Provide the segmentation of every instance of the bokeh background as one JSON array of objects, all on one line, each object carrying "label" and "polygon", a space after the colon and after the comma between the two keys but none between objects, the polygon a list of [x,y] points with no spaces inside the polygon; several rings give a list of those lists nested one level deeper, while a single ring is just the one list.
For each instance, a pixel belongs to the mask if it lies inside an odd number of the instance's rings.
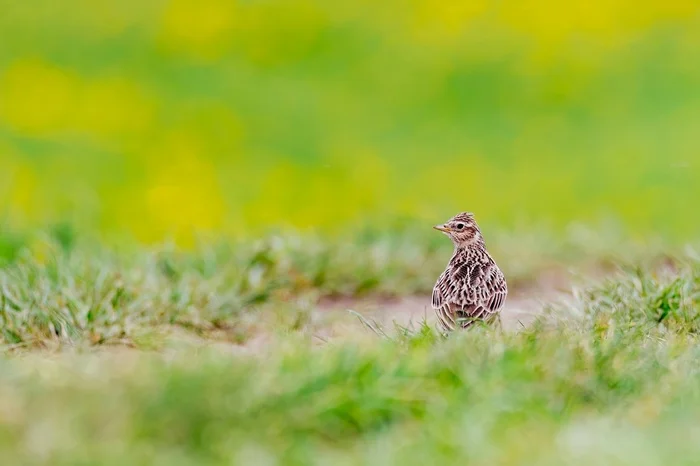
[{"label": "bokeh background", "polygon": [[359,225],[390,225],[396,219],[416,219],[429,225],[459,210],[473,210],[482,222],[511,229],[541,223],[560,229],[574,221],[592,224],[612,218],[632,234],[689,239],[699,230],[700,220],[695,204],[700,197],[700,8],[694,0],[484,1],[429,0],[336,2],[320,0],[117,0],[1,1],[0,16],[0,223],[6,228],[31,228],[64,223],[103,233],[126,233],[148,243],[172,236],[186,245],[197,231],[246,236],[281,226],[336,232]]}]

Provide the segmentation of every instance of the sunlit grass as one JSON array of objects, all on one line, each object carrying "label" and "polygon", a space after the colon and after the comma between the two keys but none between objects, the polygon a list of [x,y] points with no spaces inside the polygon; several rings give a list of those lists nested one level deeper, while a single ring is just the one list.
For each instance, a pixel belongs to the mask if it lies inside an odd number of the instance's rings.
[{"label": "sunlit grass", "polygon": [[[335,239],[289,233],[267,236],[255,241],[232,242],[209,239],[200,241],[191,251],[180,250],[172,243],[150,248],[121,242],[111,248],[89,242],[66,225],[44,233],[0,235],[0,304],[2,341],[10,347],[23,348],[69,345],[121,344],[136,345],[149,333],[170,332],[175,326],[202,335],[238,342],[252,339],[262,330],[304,330],[308,335],[319,329],[308,320],[308,314],[321,299],[424,296],[427,306],[432,286],[451,254],[451,243],[430,229],[422,233],[411,230],[369,231]],[[567,286],[569,266],[593,277],[616,270],[619,264],[632,263],[654,268],[665,261],[673,265],[681,250],[669,256],[663,243],[631,243],[615,236],[597,236],[590,231],[572,231],[569,237],[554,236],[543,230],[530,236],[516,233],[495,232],[491,251],[506,274],[511,291],[526,290],[543,275],[553,282],[549,287]],[[618,296],[633,296],[633,290],[622,290]],[[672,304],[681,307],[694,304],[684,301]]]},{"label": "sunlit grass", "polygon": [[109,464],[146,461],[153,464],[228,464],[233,459],[241,463],[302,464],[424,464],[428,462],[471,464],[687,464],[699,453],[694,431],[698,397],[697,317],[700,287],[697,260],[689,257],[661,276],[646,271],[619,274],[605,285],[588,290],[566,308],[558,308],[541,323],[512,334],[478,330],[443,339],[427,328],[397,339],[383,339],[370,332],[323,344],[321,348],[296,334],[281,335],[245,357],[230,349],[203,350],[195,345],[161,355],[117,351],[94,354],[63,353],[48,359],[30,354],[1,363],[0,439],[4,459],[35,464],[74,464],[78,462]]},{"label": "sunlit grass", "polygon": [[[376,2],[179,0],[39,1],[3,4],[0,16],[0,369],[0,463],[62,465],[342,464],[619,465],[694,464],[698,456],[700,271],[693,201],[699,198],[700,8],[692,1],[639,2],[455,1]],[[429,303],[430,290],[449,257],[452,245],[429,227],[462,210],[474,211],[513,296],[544,285],[543,301],[553,292],[572,290],[565,304],[543,303],[536,323],[503,332],[481,329],[444,338],[423,322],[378,324],[372,316],[331,310],[326,304],[415,297]],[[596,284],[571,290],[572,272]]]}]

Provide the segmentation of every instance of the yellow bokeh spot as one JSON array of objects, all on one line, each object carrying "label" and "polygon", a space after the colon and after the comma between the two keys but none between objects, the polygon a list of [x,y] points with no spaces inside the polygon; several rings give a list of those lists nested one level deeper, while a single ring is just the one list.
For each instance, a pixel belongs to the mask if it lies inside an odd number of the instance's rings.
[{"label": "yellow bokeh spot", "polygon": [[106,135],[140,131],[148,127],[151,123],[154,116],[155,102],[144,93],[134,82],[123,79],[123,78],[109,78],[88,82],[83,86],[79,101],[79,111],[77,115],[77,126],[87,132]]},{"label": "yellow bokeh spot", "polygon": [[77,78],[71,73],[38,60],[26,59],[12,63],[0,78],[0,118],[17,131],[35,135],[42,135],[59,131],[71,126],[74,113],[74,108],[79,85]]},{"label": "yellow bokeh spot", "polygon": [[95,135],[107,135],[138,131],[148,127],[153,119],[155,103],[135,82],[120,78],[108,77],[92,81],[86,80],[72,72],[37,60],[21,60],[12,64],[0,78],[0,119],[18,132],[40,137],[53,135],[67,131],[86,132]]},{"label": "yellow bokeh spot", "polygon": [[170,235],[181,245],[187,246],[192,244],[197,233],[215,230],[224,223],[225,208],[214,167],[206,160],[198,142],[190,137],[174,134],[163,148],[172,161],[157,168],[151,179],[146,195],[146,203],[149,223],[155,231]]},{"label": "yellow bokeh spot", "polygon": [[306,229],[340,230],[352,222],[363,222],[375,217],[386,202],[386,194],[390,187],[390,171],[386,163],[371,150],[360,148],[349,149],[345,148],[330,155],[324,166],[302,167],[289,163],[280,163],[266,171],[258,180],[247,180],[250,185],[257,185],[254,190],[254,200],[246,206],[244,213],[245,221],[251,225],[267,225],[290,226]]},{"label": "yellow bokeh spot", "polygon": [[42,204],[39,198],[41,191],[41,183],[32,167],[10,147],[4,145],[0,145],[0,184],[0,210],[7,219],[17,224],[23,225],[38,218]]},{"label": "yellow bokeh spot", "polygon": [[161,39],[166,46],[178,50],[183,50],[206,56],[217,55],[223,50],[224,44],[234,26],[237,13],[236,8],[236,2],[229,0],[172,0],[168,4],[163,16],[161,31]]},{"label": "yellow bokeh spot", "polygon": [[561,52],[571,53],[571,40],[578,40],[582,38],[592,39],[597,43],[611,50],[620,45],[625,45],[633,36],[665,21],[676,21],[691,20],[697,15],[699,8],[697,3],[686,0],[671,0],[664,2],[630,2],[626,1],[580,0],[565,2],[553,2],[546,0],[519,0],[511,2],[498,10],[498,20],[506,26],[533,39],[536,45],[534,51],[534,59],[561,60]]},{"label": "yellow bokeh spot", "polygon": [[415,38],[424,42],[444,43],[453,41],[463,34],[471,22],[488,11],[490,3],[486,0],[475,0],[471,1],[457,0],[445,0],[438,2],[427,0],[421,0],[416,3],[413,11],[412,32]]}]

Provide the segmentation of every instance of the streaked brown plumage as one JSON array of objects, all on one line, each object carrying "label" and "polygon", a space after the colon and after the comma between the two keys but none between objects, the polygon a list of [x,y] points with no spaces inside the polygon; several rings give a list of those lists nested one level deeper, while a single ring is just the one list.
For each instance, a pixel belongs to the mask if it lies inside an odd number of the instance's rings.
[{"label": "streaked brown plumage", "polygon": [[438,279],[432,293],[432,305],[435,310],[442,330],[448,332],[460,327],[466,329],[479,320],[487,323],[500,322],[499,313],[505,302],[507,295],[507,284],[503,274],[487,251],[479,228],[474,219],[473,214],[464,212],[457,215],[443,225],[433,227],[446,234],[453,242],[455,246],[454,253],[445,270]]}]

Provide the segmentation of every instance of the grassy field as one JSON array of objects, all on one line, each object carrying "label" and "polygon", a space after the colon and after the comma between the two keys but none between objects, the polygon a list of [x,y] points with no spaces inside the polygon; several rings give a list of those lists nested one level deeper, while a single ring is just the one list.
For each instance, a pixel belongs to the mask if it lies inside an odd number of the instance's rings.
[{"label": "grassy field", "polygon": [[[30,465],[288,465],[330,464],[619,465],[696,464],[700,449],[700,345],[700,218],[693,203],[700,198],[700,9],[695,1],[437,1],[210,0],[0,1],[0,463]],[[489,249],[508,278],[504,332],[480,328],[446,338],[435,332],[429,292],[452,251],[448,240],[430,227],[463,210],[475,212]]]},{"label": "grassy field", "polygon": [[[303,313],[310,313],[321,301],[356,301],[365,298],[423,297],[426,305],[434,283],[451,253],[451,242],[430,228],[425,232],[411,231],[366,232],[335,239],[291,234],[269,235],[254,241],[203,240],[194,250],[183,251],[170,243],[151,248],[124,242],[110,246],[77,238],[65,228],[47,233],[5,238],[5,255],[0,272],[0,307],[3,313],[2,333],[6,344],[33,348],[55,340],[60,342],[125,343],[133,344],[150,331],[164,325],[176,325],[201,333],[231,331],[227,337],[241,342],[255,335],[255,327],[269,326],[255,322],[270,316],[270,310],[285,322],[272,323],[273,330],[290,330],[304,323]],[[561,285],[568,291],[571,267],[590,277],[602,277],[622,264],[654,266],[679,253],[663,243],[625,241],[617,235],[578,229],[568,237],[547,235],[543,232],[494,234],[492,251],[507,276],[511,291],[535,292],[541,276],[554,281],[543,286],[553,291]]]},{"label": "grassy field", "polygon": [[[694,250],[641,267],[624,267],[608,271],[607,278],[592,287],[576,288],[565,304],[542,305],[538,321],[516,331],[500,332],[482,329],[448,338],[438,336],[427,322],[416,321],[388,331],[388,339],[368,330],[350,314],[325,315],[315,307],[322,293],[357,293],[361,288],[388,293],[425,292],[430,282],[391,262],[373,286],[357,279],[357,269],[372,275],[372,268],[351,253],[345,263],[318,259],[317,250],[289,251],[282,240],[276,248],[258,246],[257,253],[205,250],[181,255],[167,249],[117,255],[76,250],[42,258],[23,253],[0,272],[2,335],[7,355],[0,360],[0,459],[21,464],[404,464],[692,464],[700,451],[695,420],[700,413],[698,331],[700,324],[700,256]],[[343,331],[316,338],[331,321],[343,320]],[[250,346],[250,339],[263,335],[262,345]],[[304,259],[321,261],[300,269]],[[428,268],[438,265],[431,255]]]}]

